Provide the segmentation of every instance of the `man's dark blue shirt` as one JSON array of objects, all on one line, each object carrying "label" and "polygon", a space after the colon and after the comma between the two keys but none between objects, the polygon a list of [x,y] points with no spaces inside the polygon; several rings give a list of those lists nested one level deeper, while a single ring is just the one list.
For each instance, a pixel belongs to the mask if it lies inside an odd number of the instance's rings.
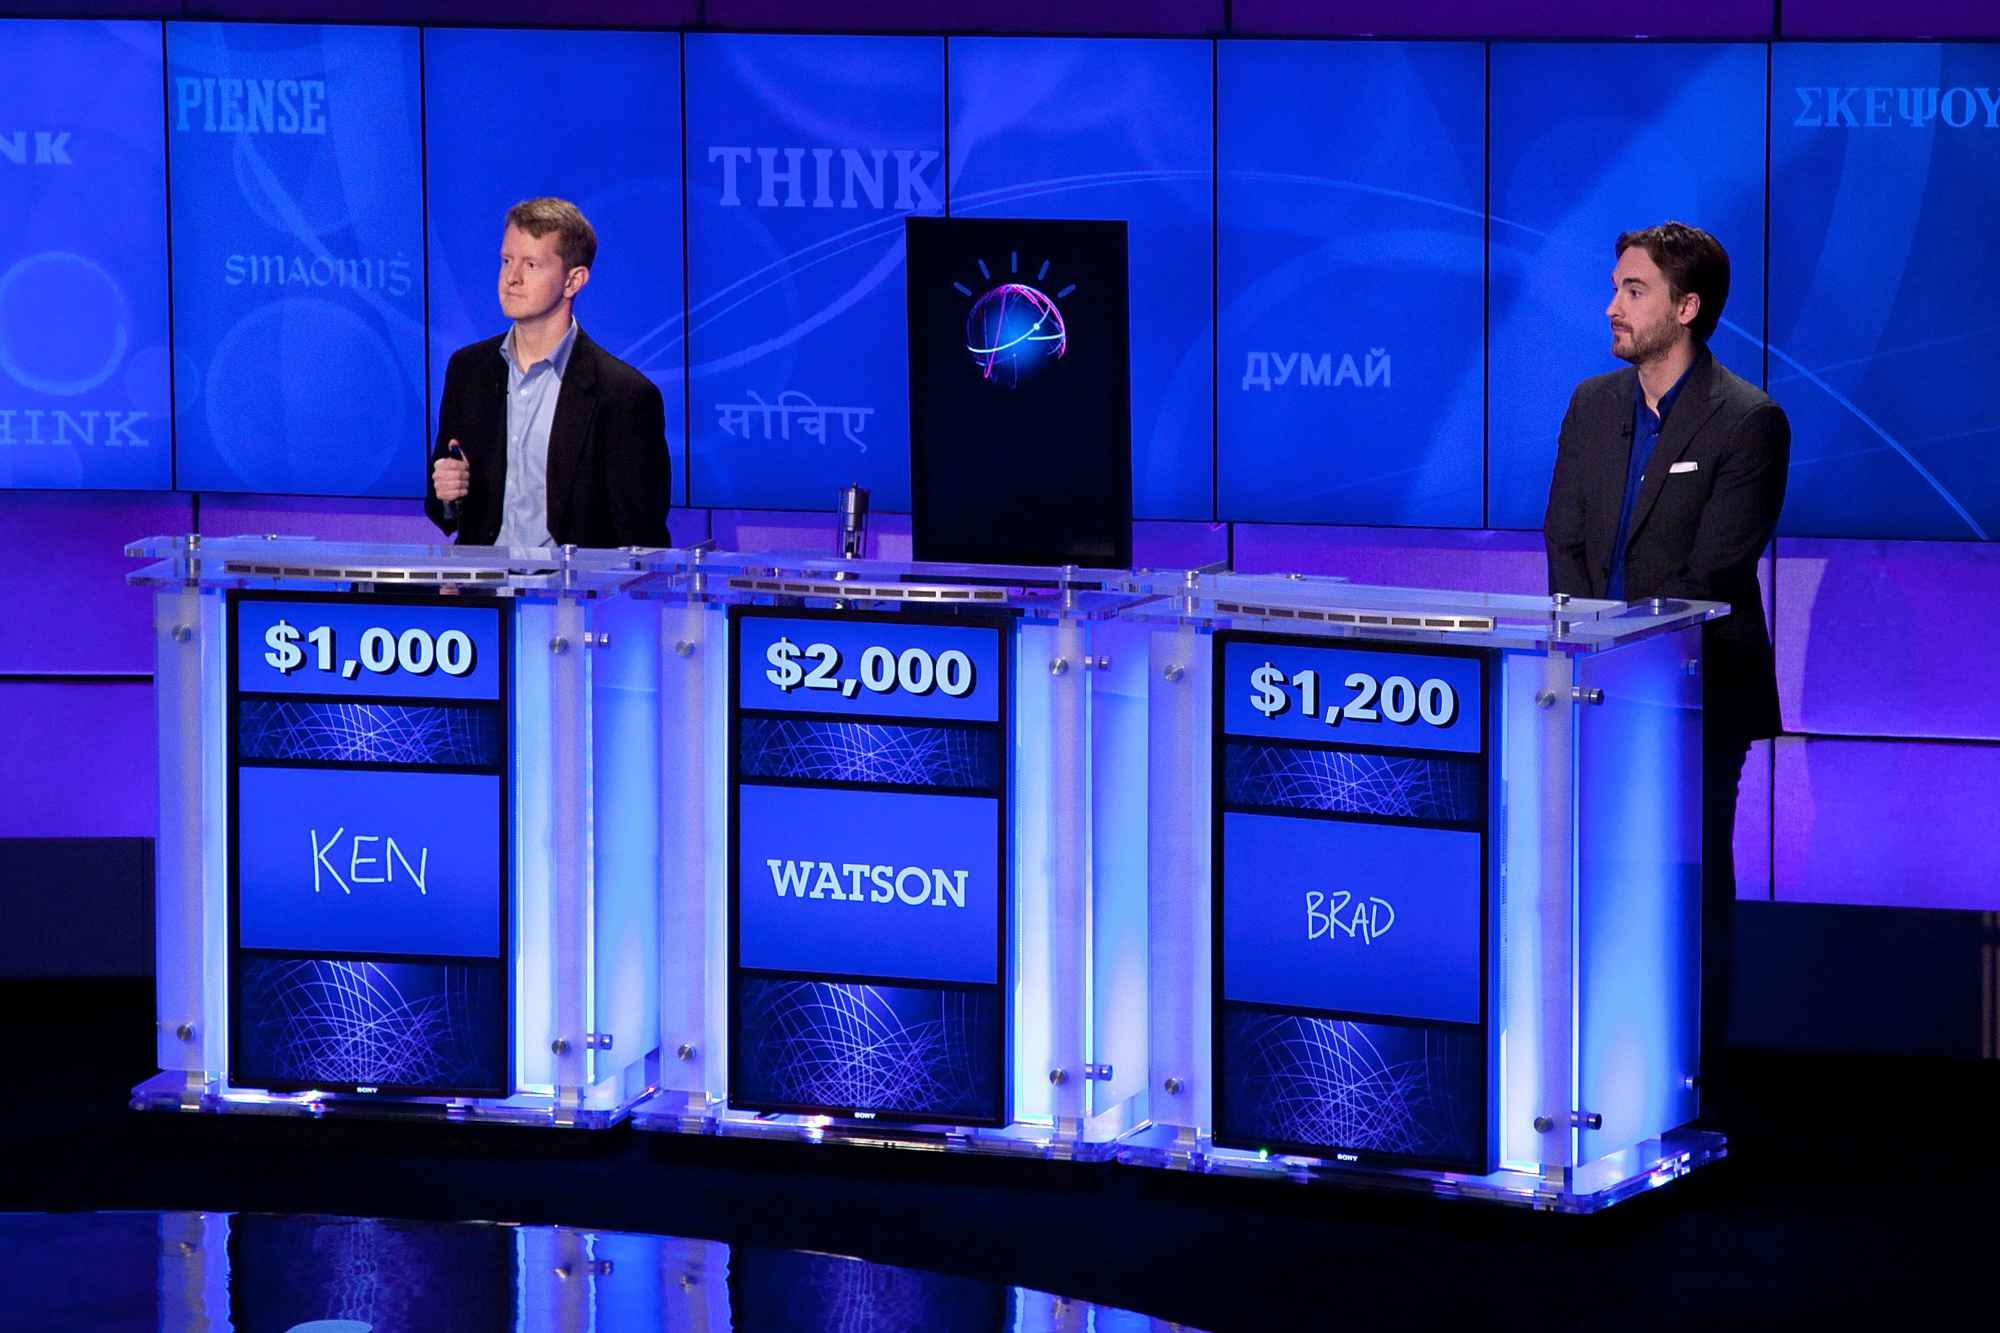
[{"label": "man's dark blue shirt", "polygon": [[1606,586],[1606,597],[1625,601],[1625,556],[1633,513],[1649,461],[1658,444],[1664,424],[1686,382],[1688,371],[1660,398],[1657,414],[1647,406],[1642,381],[1635,375],[1633,392],[1634,422],[1626,483]]}]

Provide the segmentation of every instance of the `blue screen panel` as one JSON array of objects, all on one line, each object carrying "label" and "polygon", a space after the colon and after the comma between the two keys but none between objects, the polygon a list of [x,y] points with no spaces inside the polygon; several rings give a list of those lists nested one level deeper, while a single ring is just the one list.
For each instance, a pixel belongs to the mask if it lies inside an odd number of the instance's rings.
[{"label": "blue screen panel", "polygon": [[178,485],[180,489],[358,496],[421,495],[425,452],[424,302],[418,34],[414,28],[171,24],[167,25]]},{"label": "blue screen panel", "polygon": [[943,213],[944,56],[942,39],[690,34],[686,43],[691,503],[702,506],[829,509],[845,483],[867,486],[877,510],[908,511],[908,402],[903,217]]},{"label": "blue screen panel", "polygon": [[739,723],[739,771],[744,778],[779,778],[838,784],[881,784],[912,787],[1000,790],[1006,773],[998,729],[903,725],[869,721],[842,721],[809,718],[743,717]]},{"label": "blue screen panel", "polygon": [[497,607],[374,601],[244,599],[236,605],[236,688],[247,693],[474,700],[498,700],[503,676],[501,612]]},{"label": "blue screen panel", "polygon": [[[434,424],[447,360],[455,349],[506,329],[495,292],[505,209],[526,198],[552,194],[577,204],[596,230],[600,248],[589,285],[573,307],[579,324],[608,352],[645,372],[663,391],[670,442],[679,460],[685,422],[680,91],[680,37],[674,33],[439,29],[427,30],[424,39],[430,326],[431,419]],[[530,85],[561,115],[514,115],[499,110]],[[674,504],[685,499],[684,470],[676,464]]]},{"label": "blue screen panel", "polygon": [[1483,343],[1484,52],[1472,44],[1224,42],[1219,47],[1217,308],[1218,510],[1222,518],[1251,521],[1478,526],[1481,521]]},{"label": "blue screen panel", "polygon": [[506,1084],[504,990],[497,963],[394,963],[245,956],[239,963],[242,1013],[230,1076],[240,1086],[280,1085],[498,1089]]},{"label": "blue screen panel", "polygon": [[1792,467],[1781,532],[1808,536],[1977,539],[2000,537],[2000,473],[1993,465],[2000,411],[1990,387],[1992,307],[2000,297],[2000,281],[1967,228],[1969,219],[1992,217],[2000,201],[2000,47],[1973,44],[1785,45],[1775,49],[1772,90],[1771,393],[1789,412],[1793,427]]},{"label": "blue screen panel", "polygon": [[1484,760],[1469,756],[1386,754],[1275,743],[1230,740],[1224,754],[1223,801],[1231,807],[1338,814],[1460,824],[1475,824],[1485,817]]},{"label": "blue screen panel", "polygon": [[1231,1056],[1218,1091],[1218,1138],[1241,1145],[1332,1149],[1455,1165],[1485,1171],[1485,1056],[1481,1034],[1464,1028],[1380,1024],[1280,1013],[1225,1002],[1216,1021]]},{"label": "blue screen panel", "polygon": [[952,216],[1125,220],[1129,224],[1133,513],[1136,518],[1208,518],[1212,510],[1212,82],[1211,43],[1190,41],[966,38],[950,43]]},{"label": "blue screen panel", "polygon": [[1282,1006],[1471,1024],[1481,1020],[1482,837],[1475,832],[1232,813],[1224,815],[1224,872],[1227,888],[1222,926],[1223,998]]},{"label": "blue screen panel", "polygon": [[2000,693],[1992,688],[1993,663],[2000,660],[2000,544],[1918,542],[1887,543],[1786,539],[1775,562],[1773,636],[1782,715],[1793,732],[1818,735],[2000,740]]},{"label": "blue screen panel", "polygon": [[1538,529],[1543,522],[1560,423],[1577,382],[1624,365],[1612,357],[1607,319],[1615,241],[1621,232],[1674,219],[1705,228],[1719,238],[1732,260],[1731,295],[1710,346],[1722,364],[1752,383],[1762,383],[1764,353],[1765,45],[1503,44],[1492,47],[1491,131],[1490,376],[1487,525]]},{"label": "blue screen panel", "polygon": [[744,786],[738,792],[738,961],[743,968],[978,984],[997,983],[1001,913],[998,798]]},{"label": "blue screen panel", "polygon": [[[1011,1290],[973,1278],[861,1261],[836,1255],[739,1245],[728,1252],[729,1315],[739,1329],[872,1329],[880,1333],[914,1329],[953,1330],[963,1333],[995,1333],[1015,1325],[1016,1296]],[[1139,1333],[1145,1318],[1097,1306],[1085,1326],[1093,1333]]]},{"label": "blue screen panel", "polygon": [[0,21],[0,202],[0,482],[3,488],[170,489],[172,482],[164,153],[160,134],[161,76],[159,28],[156,24]]},{"label": "blue screen panel", "polygon": [[881,986],[744,977],[735,995],[740,1026],[731,1064],[731,1100],[741,1103],[836,1110],[846,1109],[998,1120],[1002,1093],[998,1053],[1004,1041],[1002,998],[997,990]]},{"label": "blue screen panel", "polygon": [[1484,747],[1482,664],[1479,658],[1237,640],[1226,645],[1223,667],[1223,727],[1229,734],[1297,741],[1477,753]]},{"label": "blue screen panel", "polygon": [[311,952],[498,958],[504,933],[499,782],[497,775],[245,767],[237,773],[238,939],[241,948]]},{"label": "blue screen panel", "polygon": [[2000,808],[2000,745],[1960,745],[1788,736],[1776,741],[1774,847],[1774,900],[1986,912],[2000,911],[2000,886],[1992,872],[1993,811]]},{"label": "blue screen panel", "polygon": [[745,616],[738,623],[738,707],[757,710],[990,722],[998,719],[1001,700],[1000,631],[991,627],[972,628],[887,621]]},{"label": "blue screen panel", "polygon": [[498,768],[507,761],[502,720],[498,705],[432,703],[404,704],[258,698],[238,701],[236,744],[240,759]]}]

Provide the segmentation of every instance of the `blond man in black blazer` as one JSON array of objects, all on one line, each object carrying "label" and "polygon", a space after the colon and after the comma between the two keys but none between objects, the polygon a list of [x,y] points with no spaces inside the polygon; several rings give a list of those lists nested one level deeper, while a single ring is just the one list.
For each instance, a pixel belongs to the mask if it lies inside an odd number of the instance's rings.
[{"label": "blond man in black blazer", "polygon": [[455,351],[447,365],[425,506],[429,518],[461,544],[530,547],[571,544],[583,547],[669,546],[667,516],[671,473],[661,392],[648,378],[592,341],[574,319],[572,304],[588,281],[597,246],[594,230],[576,206],[558,198],[522,201],[509,211],[503,233],[498,290],[501,309],[513,322],[508,332]]}]

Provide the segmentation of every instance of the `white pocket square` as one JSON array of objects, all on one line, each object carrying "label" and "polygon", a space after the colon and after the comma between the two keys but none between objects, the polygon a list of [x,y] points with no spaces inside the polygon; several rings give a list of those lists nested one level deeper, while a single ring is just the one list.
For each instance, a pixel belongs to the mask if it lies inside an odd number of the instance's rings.
[{"label": "white pocket square", "polygon": [[1699,463],[1693,459],[1674,463],[1669,468],[1669,474],[1693,473],[1699,470]]}]

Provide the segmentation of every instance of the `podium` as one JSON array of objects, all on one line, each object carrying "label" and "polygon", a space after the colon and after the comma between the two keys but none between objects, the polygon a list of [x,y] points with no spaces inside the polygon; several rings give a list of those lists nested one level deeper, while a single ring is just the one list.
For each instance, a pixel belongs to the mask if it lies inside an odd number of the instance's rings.
[{"label": "podium", "polygon": [[1723,1137],[1690,1129],[1699,1104],[1701,625],[1728,608],[1698,601],[1626,603],[1363,587],[1305,577],[1202,575],[1134,614],[1151,622],[1147,1094],[1120,1135],[1120,1160],[1144,1165],[1394,1186],[1586,1213],[1672,1179],[1727,1151]]},{"label": "podium", "polygon": [[159,1067],[134,1102],[155,1109],[426,1116],[738,1136],[1115,1161],[1123,1165],[1413,1189],[1571,1211],[1597,1210],[1724,1155],[1724,1138],[1690,1128],[1699,1108],[1701,634],[1718,603],[1585,601],[1362,586],[1335,579],[1182,571],[961,566],[717,551],[466,550],[254,539],[153,538],[130,547],[155,591],[161,774],[157,880]]},{"label": "podium", "polygon": [[[1093,1109],[1122,1072],[1093,1052],[1106,1044],[1138,1050],[1144,1007],[1115,1013],[1092,977],[1122,967],[1096,952],[1115,902],[1144,904],[1143,802],[1132,802],[1115,775],[1144,761],[1144,626],[1122,617],[1149,596],[1123,571],[853,561],[801,555],[692,552],[683,568],[637,593],[660,604],[669,657],[666,707],[689,720],[668,760],[667,786],[682,794],[675,851],[664,878],[667,952],[661,989],[662,1090],[634,1114],[637,1128],[1059,1157],[1108,1156],[1109,1140],[1089,1133]],[[1121,1074],[1134,1093],[1145,1071],[1132,1063]]]},{"label": "podium", "polygon": [[650,1090],[657,1061],[660,667],[652,608],[624,594],[649,572],[628,553],[366,545],[279,538],[202,539],[190,536],[141,540],[126,553],[153,561],[130,578],[154,590],[160,805],[156,852],[158,1074],[133,1091],[138,1108],[318,1115],[359,1112],[607,1128]]}]

